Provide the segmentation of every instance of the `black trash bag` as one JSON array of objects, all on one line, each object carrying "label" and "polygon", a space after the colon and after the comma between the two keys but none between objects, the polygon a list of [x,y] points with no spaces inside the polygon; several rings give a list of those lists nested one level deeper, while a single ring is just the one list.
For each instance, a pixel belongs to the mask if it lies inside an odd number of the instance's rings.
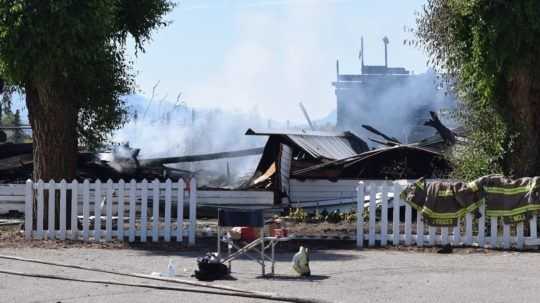
[{"label": "black trash bag", "polygon": [[229,271],[227,266],[219,261],[219,259],[216,255],[208,252],[205,256],[197,258],[198,270],[195,271],[193,276],[197,279],[201,281],[211,281],[223,279],[229,276]]}]

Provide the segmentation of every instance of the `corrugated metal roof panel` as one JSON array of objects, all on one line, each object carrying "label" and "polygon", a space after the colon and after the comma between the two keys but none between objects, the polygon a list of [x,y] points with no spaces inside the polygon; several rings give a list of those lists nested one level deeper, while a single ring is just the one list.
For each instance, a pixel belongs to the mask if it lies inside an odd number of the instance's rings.
[{"label": "corrugated metal roof panel", "polygon": [[344,137],[317,136],[301,135],[287,135],[292,141],[302,148],[314,158],[319,158],[334,159],[334,160],[346,158],[357,155],[348,140]]},{"label": "corrugated metal roof panel", "polygon": [[361,139],[351,132],[329,132],[317,131],[295,130],[255,130],[250,128],[246,131],[246,135],[256,135],[279,136],[293,143],[316,159],[323,159],[336,160],[350,157],[367,150],[367,144]]},{"label": "corrugated metal roof panel", "polygon": [[272,135],[299,135],[306,136],[329,137],[346,137],[348,133],[340,132],[314,131],[310,130],[288,130],[266,129],[255,129],[249,128],[245,134],[248,135],[271,136]]}]

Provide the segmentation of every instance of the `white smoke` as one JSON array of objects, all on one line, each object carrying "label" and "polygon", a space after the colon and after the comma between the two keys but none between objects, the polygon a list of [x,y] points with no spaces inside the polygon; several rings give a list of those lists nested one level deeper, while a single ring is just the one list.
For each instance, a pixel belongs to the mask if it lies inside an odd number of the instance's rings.
[{"label": "white smoke", "polygon": [[[447,119],[444,113],[454,109],[456,105],[454,96],[448,94],[446,87],[441,87],[441,81],[431,70],[426,73],[419,75],[406,76],[400,80],[400,76],[396,76],[371,82],[367,80],[362,90],[351,91],[343,103],[344,113],[348,118],[341,128],[354,130],[365,139],[369,138],[380,139],[379,137],[363,129],[359,125],[366,124],[372,126],[390,136],[398,138],[403,143],[412,143],[429,136],[435,135],[435,129],[423,125],[424,122],[430,118],[429,111],[443,112],[439,116],[448,127],[456,127],[455,122]],[[369,141],[369,145],[377,145]]]},{"label": "white smoke", "polygon": [[[235,21],[237,32],[236,43],[223,54],[223,62],[207,80],[186,91],[186,98],[204,106],[242,109],[248,104],[257,105],[261,113],[268,118],[281,121],[289,120],[299,122],[304,120],[297,103],[301,101],[306,105],[313,118],[324,116],[335,107],[335,97],[331,84],[335,77],[335,56],[332,49],[327,47],[328,28],[331,28],[333,8],[328,1],[313,1],[307,6],[308,1],[293,1],[287,4],[282,14],[268,14],[263,11],[246,9],[239,12]],[[279,113],[279,116],[270,117],[267,113]]]},{"label": "white smoke", "polygon": [[[228,112],[217,109],[208,109],[192,108],[181,102],[159,101],[149,100],[139,95],[126,97],[132,117],[128,124],[113,134],[113,142],[120,143],[128,143],[133,148],[141,148],[139,159],[167,157],[173,157],[231,151],[265,146],[265,138],[243,135],[248,128],[260,128],[265,126],[266,121],[262,119],[255,108],[247,113],[237,112]],[[185,169],[196,172],[206,171],[208,173],[212,172],[217,177],[221,175],[227,175],[227,169],[232,178],[244,177],[250,174],[255,168],[260,156],[247,157],[177,164],[177,168]]]}]

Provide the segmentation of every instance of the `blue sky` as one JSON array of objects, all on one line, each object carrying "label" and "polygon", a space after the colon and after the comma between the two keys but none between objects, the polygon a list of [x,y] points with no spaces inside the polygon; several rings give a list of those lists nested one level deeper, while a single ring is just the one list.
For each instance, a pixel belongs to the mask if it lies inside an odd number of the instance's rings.
[{"label": "blue sky", "polygon": [[389,65],[405,67],[417,73],[426,71],[426,58],[422,51],[402,44],[404,39],[413,37],[403,28],[415,26],[415,12],[420,10],[426,0],[381,0],[377,1],[357,0],[183,0],[167,17],[173,24],[153,34],[153,40],[146,46],[146,53],[133,57],[138,74],[137,82],[142,95],[150,96],[154,85],[159,81],[156,97],[174,101],[181,91],[183,100],[191,106],[210,108],[217,107],[235,111],[257,111],[260,115],[280,120],[303,121],[298,105],[301,100],[314,118],[323,117],[335,108],[335,96],[331,83],[335,78],[335,60],[340,59],[341,73],[359,73],[358,51],[360,44],[360,36],[364,36],[366,64],[384,64],[382,37],[386,35],[390,39],[389,50]]}]

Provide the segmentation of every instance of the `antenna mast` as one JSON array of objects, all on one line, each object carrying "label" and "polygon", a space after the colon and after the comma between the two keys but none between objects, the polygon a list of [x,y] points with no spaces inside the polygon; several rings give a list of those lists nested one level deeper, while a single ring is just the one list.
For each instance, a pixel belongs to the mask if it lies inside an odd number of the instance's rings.
[{"label": "antenna mast", "polygon": [[361,47],[359,57],[360,55],[361,63],[361,74],[363,74],[364,66],[364,40],[362,35],[361,40]]}]

